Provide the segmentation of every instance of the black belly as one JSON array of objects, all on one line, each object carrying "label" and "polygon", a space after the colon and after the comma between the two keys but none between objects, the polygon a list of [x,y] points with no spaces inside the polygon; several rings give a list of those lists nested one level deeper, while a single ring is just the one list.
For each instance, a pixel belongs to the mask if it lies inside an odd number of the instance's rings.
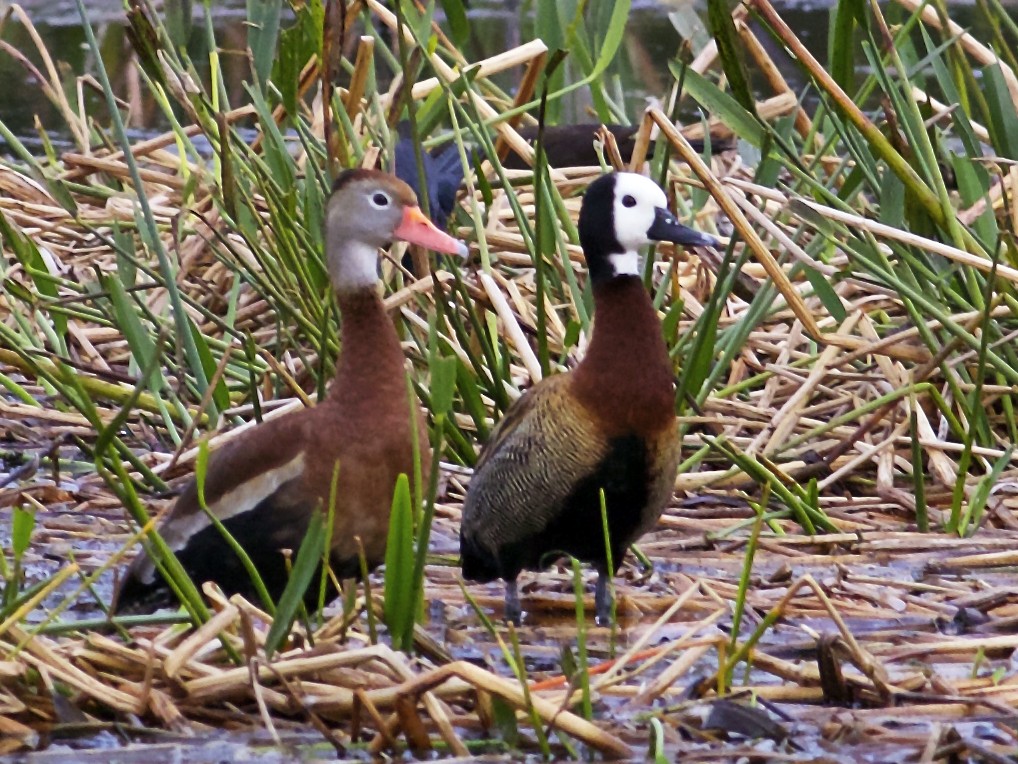
[{"label": "black belly", "polygon": [[[228,519],[223,525],[245,551],[253,563],[273,600],[277,602],[288,580],[285,558],[281,550],[289,548],[295,556],[306,529],[306,523],[297,518],[286,518],[290,523],[287,528],[282,526],[283,518],[278,517],[271,519],[256,509]],[[208,580],[215,581],[227,596],[239,593],[256,604],[261,604],[254,586],[239,556],[229,547],[218,529],[210,525],[191,537],[185,548],[177,553],[178,559],[197,586]],[[317,595],[318,588],[315,584],[312,588]]]},{"label": "black belly", "polygon": [[[285,557],[281,550],[289,549],[294,557],[307,531],[308,521],[307,513],[290,511],[272,504],[271,497],[250,510],[227,519],[223,524],[252,561],[273,601],[277,602],[289,579]],[[191,537],[183,548],[175,552],[180,563],[198,588],[206,581],[214,581],[227,596],[240,594],[257,606],[262,605],[256,589],[241,559],[227,543],[220,531],[210,524]],[[119,595],[118,610],[122,612],[141,612],[176,604],[172,592],[157,571],[152,584],[145,584],[137,579],[128,579]],[[358,560],[331,561],[331,567],[338,578],[359,576]],[[322,567],[320,563],[304,598],[309,608],[317,605]],[[336,589],[327,578],[326,603],[335,597]]]},{"label": "black belly", "polygon": [[[507,580],[515,579],[521,570],[541,570],[563,555],[570,555],[601,570],[608,568],[601,508],[600,489],[604,489],[606,510],[610,539],[612,574],[616,573],[629,546],[634,542],[648,501],[650,479],[647,448],[644,440],[636,436],[626,436],[610,440],[608,453],[591,474],[576,485],[552,520],[540,531],[521,540],[499,546],[495,560],[474,567],[487,570],[488,576],[477,576],[482,579],[500,577]],[[469,578],[469,573],[464,553],[464,575]]]}]

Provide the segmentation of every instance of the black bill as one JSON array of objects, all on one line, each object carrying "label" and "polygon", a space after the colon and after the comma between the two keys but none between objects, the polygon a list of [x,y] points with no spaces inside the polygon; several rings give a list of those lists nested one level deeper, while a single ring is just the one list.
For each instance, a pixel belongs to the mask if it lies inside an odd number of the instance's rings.
[{"label": "black bill", "polygon": [[715,237],[700,232],[679,223],[675,216],[667,208],[656,207],[655,212],[655,219],[647,233],[649,238],[656,241],[667,241],[686,246],[708,246],[717,247],[721,244]]}]

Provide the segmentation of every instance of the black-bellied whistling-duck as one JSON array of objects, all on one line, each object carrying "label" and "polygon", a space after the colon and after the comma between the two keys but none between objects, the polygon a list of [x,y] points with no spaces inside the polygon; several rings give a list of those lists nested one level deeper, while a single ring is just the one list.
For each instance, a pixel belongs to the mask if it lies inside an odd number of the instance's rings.
[{"label": "black-bellied whistling-duck", "polygon": [[[655,240],[687,245],[717,245],[716,239],[680,225],[667,208],[665,194],[652,180],[632,173],[610,173],[593,182],[585,193],[579,217],[579,232],[595,300],[595,328],[585,356],[575,370],[545,378],[512,405],[482,451],[463,506],[460,549],[464,578],[484,582],[502,578],[506,581],[505,615],[518,624],[521,616],[516,580],[521,569],[541,570],[563,553],[594,564],[599,573],[595,597],[597,617],[604,623],[610,612],[609,577],[615,574],[629,546],[656,523],[673,491],[680,451],[674,396],[674,370],[662,334],[661,324],[641,277],[638,249]],[[609,571],[599,497],[604,490],[613,569]]]},{"label": "black-bellied whistling-duck", "polygon": [[[394,486],[400,472],[413,477],[412,428],[417,427],[423,474],[428,474],[431,454],[422,411],[409,409],[402,347],[378,292],[378,250],[396,238],[446,253],[462,253],[465,245],[436,228],[421,212],[412,189],[400,179],[382,172],[361,169],[344,171],[336,180],[326,209],[325,240],[327,267],[341,313],[341,346],[335,375],[325,399],[314,407],[266,422],[211,454],[205,481],[205,501],[253,560],[270,594],[277,599],[288,579],[282,549],[298,549],[313,512],[327,510],[335,466],[340,464],[330,561],[338,577],[355,576],[360,568],[355,536],[361,539],[369,566],[383,562]],[[199,506],[196,484],[192,479],[159,529],[161,535],[196,583],[213,580],[228,594],[239,592],[250,598],[256,594],[240,561]],[[147,554],[141,552],[129,567],[115,600],[119,611],[141,611],[172,604],[172,595]]]}]

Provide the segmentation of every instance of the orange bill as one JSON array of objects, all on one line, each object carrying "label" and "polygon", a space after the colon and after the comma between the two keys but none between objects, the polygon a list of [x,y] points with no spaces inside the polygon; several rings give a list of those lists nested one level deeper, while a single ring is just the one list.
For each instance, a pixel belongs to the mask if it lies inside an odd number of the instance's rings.
[{"label": "orange bill", "polygon": [[394,231],[394,238],[422,246],[437,252],[465,256],[469,253],[465,244],[437,228],[418,206],[412,206],[405,209],[401,223]]}]

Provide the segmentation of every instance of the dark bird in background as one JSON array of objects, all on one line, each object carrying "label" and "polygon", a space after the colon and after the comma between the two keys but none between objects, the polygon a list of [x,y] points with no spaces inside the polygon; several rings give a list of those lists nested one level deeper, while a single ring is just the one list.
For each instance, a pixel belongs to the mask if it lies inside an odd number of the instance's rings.
[{"label": "dark bird in background", "polygon": [[[600,162],[594,146],[595,135],[601,127],[601,123],[577,123],[557,126],[546,126],[544,134],[544,148],[550,167],[596,166]],[[638,127],[630,125],[611,124],[604,126],[615,138],[622,161],[628,164],[632,158]],[[507,169],[525,169],[528,165],[514,152],[510,152],[502,164]],[[713,137],[711,144],[715,152],[735,147],[732,139]],[[532,142],[537,139],[538,127],[532,125],[518,128],[521,137]],[[700,138],[690,141],[695,151],[702,152],[705,144]],[[649,150],[649,155],[653,154],[656,144],[652,141]]]},{"label": "dark bird in background", "polygon": [[[672,494],[681,450],[675,412],[674,368],[663,338],[661,323],[642,281],[638,250],[653,241],[669,241],[688,246],[716,246],[716,239],[681,225],[667,208],[665,194],[653,181],[633,173],[612,173],[597,179],[585,193],[579,218],[579,233],[595,298],[595,327],[586,355],[574,370],[546,378],[527,391],[509,408],[480,455],[463,507],[460,546],[464,578],[485,583],[500,578],[506,582],[505,617],[519,624],[521,613],[516,580],[522,570],[540,570],[565,553],[594,565],[598,572],[595,601],[598,618],[603,622],[610,615],[609,577],[615,575],[629,546],[655,525]],[[611,555],[609,567],[602,521],[600,491],[604,491]]]},{"label": "dark bird in background", "polygon": [[[362,169],[345,171],[336,180],[327,205],[325,239],[327,267],[341,313],[341,346],[335,377],[325,398],[317,406],[264,422],[211,454],[205,481],[205,503],[250,556],[274,600],[281,595],[288,578],[283,549],[298,549],[314,512],[327,511],[334,470],[339,465],[333,536],[329,539],[332,567],[339,577],[357,576],[360,567],[355,535],[361,538],[369,567],[384,561],[393,489],[399,474],[413,475],[413,431],[416,427],[423,471],[427,475],[432,456],[422,411],[408,407],[404,358],[399,338],[378,294],[378,250],[396,238],[446,253],[464,253],[465,245],[436,228],[420,211],[414,192],[406,183],[386,173]],[[226,594],[240,593],[252,600],[257,594],[241,562],[198,504],[197,485],[192,479],[160,526],[160,534],[196,584],[214,580]],[[115,596],[115,608],[121,612],[143,612],[174,603],[172,593],[147,553],[141,552],[130,565]]]},{"label": "dark bird in background", "polygon": [[[432,151],[421,150],[422,161],[430,215],[436,226],[445,231],[455,205],[456,196],[463,179],[463,169],[456,143],[450,143],[443,148]],[[418,167],[409,123],[401,122],[398,127],[399,138],[394,149],[394,173],[408,184],[421,196],[422,187],[418,175]]]},{"label": "dark bird in background", "polygon": [[[436,225],[444,231],[455,206],[456,196],[464,178],[462,165],[456,144],[449,144],[443,148],[421,152],[430,214]],[[594,137],[601,125],[597,123],[580,123],[558,126],[545,126],[544,145],[549,166],[555,167],[592,166],[599,162],[593,145]],[[394,173],[412,187],[420,197],[422,191],[409,123],[404,121],[397,126],[399,138],[394,150]],[[634,149],[637,127],[625,125],[606,125],[607,130],[614,135],[623,161],[629,163]],[[502,164],[507,169],[526,169],[527,166],[517,154],[511,151]],[[537,126],[525,126],[517,130],[529,142],[537,139]],[[717,151],[733,146],[730,140],[714,139],[713,144]],[[691,143],[696,151],[703,151],[704,141],[695,139]],[[472,158],[481,155],[478,149],[473,149]]]}]

